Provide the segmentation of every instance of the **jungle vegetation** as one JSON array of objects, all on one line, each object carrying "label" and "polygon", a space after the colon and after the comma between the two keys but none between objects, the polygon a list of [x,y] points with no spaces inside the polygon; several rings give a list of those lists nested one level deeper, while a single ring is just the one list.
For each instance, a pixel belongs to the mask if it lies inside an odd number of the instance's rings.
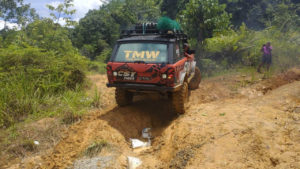
[{"label": "jungle vegetation", "polygon": [[[196,51],[198,65],[205,76],[209,76],[215,73],[239,67],[255,67],[259,64],[261,56],[261,46],[267,42],[271,42],[274,49],[273,54],[273,70],[283,71],[300,63],[300,1],[296,0],[153,0],[107,0],[97,9],[91,10],[78,22],[72,21],[72,15],[77,12],[72,8],[73,0],[66,0],[57,6],[47,5],[52,15],[48,18],[41,18],[32,7],[21,0],[5,0],[0,2],[0,18],[6,23],[17,23],[20,27],[13,29],[5,28],[0,31],[0,127],[9,127],[31,115],[35,117],[46,116],[62,116],[66,113],[79,113],[85,111],[89,107],[97,105],[95,98],[87,96],[86,91],[88,85],[86,75],[91,72],[105,73],[105,64],[111,54],[112,49],[122,30],[136,23],[155,22],[162,16],[167,16],[179,22],[182,28],[189,35],[189,42]],[[65,25],[58,24],[60,19],[65,20]]]}]

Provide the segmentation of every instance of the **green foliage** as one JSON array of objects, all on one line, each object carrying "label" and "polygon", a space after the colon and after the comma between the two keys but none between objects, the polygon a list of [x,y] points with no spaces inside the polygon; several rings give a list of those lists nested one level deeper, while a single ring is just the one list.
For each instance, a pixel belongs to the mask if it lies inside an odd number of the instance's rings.
[{"label": "green foliage", "polygon": [[300,32],[296,31],[291,31],[283,33],[278,28],[274,27],[260,31],[254,31],[247,29],[245,25],[242,25],[239,31],[228,31],[227,33],[210,38],[205,40],[205,58],[210,60],[210,62],[213,62],[221,68],[218,70],[216,66],[211,68],[211,63],[209,64],[202,61],[204,59],[200,60],[203,71],[210,72],[219,71],[225,69],[233,68],[239,65],[242,66],[257,66],[261,61],[262,54],[261,49],[262,45],[268,42],[271,42],[273,49],[273,68],[276,70],[283,71],[300,63],[300,57],[299,55],[300,51],[299,47],[300,43]]},{"label": "green foliage", "polygon": [[72,32],[72,41],[75,46],[80,49],[81,53],[85,56],[93,60],[97,59],[99,55],[103,56],[106,55],[113,46],[120,35],[121,29],[124,29],[133,24],[141,22],[150,22],[148,21],[156,22],[160,15],[159,5],[160,1],[158,0],[127,0],[123,1],[119,0],[112,0],[103,5],[97,10],[91,10],[87,13],[85,17],[80,20],[79,23]]},{"label": "green foliage", "polygon": [[223,70],[224,70],[224,68],[218,65],[214,60],[207,58],[200,58],[202,59],[198,59],[197,62],[198,65],[196,66],[199,66],[200,70],[201,70],[202,76],[206,77],[208,76],[212,76],[215,72],[219,72]]},{"label": "green foliage", "polygon": [[186,5],[186,9],[182,11],[178,17],[184,30],[187,32],[188,36],[197,39],[198,42],[202,42],[205,39],[213,36],[213,33],[220,33],[223,31],[228,29],[230,22],[231,15],[224,11],[226,5],[220,5],[218,0],[190,0]]},{"label": "green foliage", "polygon": [[299,27],[299,4],[288,0],[286,1],[280,0],[272,1],[268,0],[248,2],[248,1],[225,0],[221,0],[222,3],[226,3],[227,5],[226,11],[233,13],[232,23],[236,26],[240,25],[242,21],[246,23],[241,25],[239,30],[231,30],[220,33],[215,33],[212,38],[209,38],[204,41],[204,49],[202,53],[203,58],[199,59],[198,64],[206,74],[211,74],[239,66],[257,66],[261,61],[262,54],[261,49],[262,45],[267,42],[271,42],[273,47],[273,71],[283,71],[300,63],[299,52],[300,54],[299,48],[298,50],[300,36]]},{"label": "green foliage", "polygon": [[185,4],[189,2],[189,0],[162,0],[161,8],[162,14],[163,16],[167,16],[171,18],[172,19],[176,19],[177,14],[181,12],[180,11],[184,9],[185,8]]},{"label": "green foliage", "polygon": [[291,28],[297,25],[299,26],[299,12],[300,3],[295,0],[254,0],[250,1],[228,0],[220,0],[220,3],[227,5],[226,10],[227,12],[232,14],[232,18],[231,20],[234,26],[239,27],[244,22],[249,28],[257,30],[261,30],[267,27],[272,26],[277,26],[285,28]]},{"label": "green foliage", "polygon": [[72,21],[72,15],[75,14],[76,10],[74,9],[69,9],[72,8],[74,6],[73,3],[74,0],[64,0],[64,2],[63,3],[59,3],[56,7],[48,4],[47,7],[51,11],[50,15],[52,18],[56,23],[57,24],[59,23],[60,19],[64,20],[66,22],[66,26],[73,26],[77,23],[74,21]]},{"label": "green foliage", "polygon": [[264,26],[264,22],[263,24],[264,18],[263,19],[264,15],[262,12],[264,12],[267,4],[268,3],[265,2],[269,0],[253,0],[249,1],[229,0],[220,0],[221,5],[222,4],[226,4],[226,9],[225,9],[227,12],[232,14],[231,23],[236,27],[238,27],[242,25],[242,23],[246,23],[247,26],[253,28],[263,28]]},{"label": "green foliage", "polygon": [[7,29],[2,29],[4,30],[0,31],[0,38],[1,36],[0,41],[1,39],[0,47],[4,48],[9,46],[12,45],[23,45],[22,37],[23,35],[21,32],[13,30]]},{"label": "green foliage", "polygon": [[93,60],[95,59],[95,55],[94,57],[96,48],[94,45],[90,44],[84,44],[81,48],[81,53],[82,55],[87,57],[88,58],[92,59]]},{"label": "green foliage", "polygon": [[10,30],[3,30],[0,34],[2,37],[1,43],[2,47],[8,47],[11,45],[22,47],[27,47],[32,46],[37,47],[43,49],[47,51],[54,51],[56,54],[63,55],[67,53],[76,55],[77,51],[72,45],[72,43],[68,36],[68,30],[59,26],[61,25],[54,24],[52,20],[48,19],[44,19],[42,20],[36,20],[28,25],[20,31]]},{"label": "green foliage", "polygon": [[40,104],[48,104],[43,102],[48,98],[65,92],[69,90],[73,90],[77,87],[81,87],[84,83],[84,75],[83,73],[86,62],[81,56],[65,55],[64,57],[57,55],[53,52],[46,52],[40,49],[32,47],[26,48],[22,48],[14,46],[7,47],[9,48],[0,49],[0,80],[0,126],[8,126],[16,120],[19,120],[28,114],[38,113],[44,110]]},{"label": "green foliage", "polygon": [[283,33],[280,32],[275,30],[269,30],[268,35],[269,38],[273,40],[270,41],[273,42],[274,67],[280,71],[284,71],[291,67],[296,66],[300,64],[300,47],[299,49],[300,43],[300,31],[291,31]]},{"label": "green foliage", "polygon": [[124,8],[124,12],[129,13],[127,14],[133,18],[133,23],[139,23],[152,22],[156,22],[159,18],[161,13],[160,10],[160,6],[161,0],[125,0]]},{"label": "green foliage", "polygon": [[173,20],[168,17],[162,17],[158,20],[157,29],[162,30],[181,30],[179,23],[174,20]]},{"label": "green foliage", "polygon": [[161,3],[161,8],[162,14],[171,18],[171,19],[175,19],[178,12],[178,5],[177,7],[178,3],[178,0],[163,0],[162,5]]},{"label": "green foliage", "polygon": [[112,47],[119,36],[119,32],[120,26],[112,17],[105,7],[103,7],[99,10],[93,10],[89,11],[85,17],[81,19],[78,25],[73,32],[72,36],[73,44],[81,50],[82,54],[86,56],[92,60],[95,60],[96,55],[100,55],[103,50]]},{"label": "green foliage", "polygon": [[[81,117],[82,110],[92,106],[99,107],[99,98],[98,91],[92,99],[87,97],[82,87],[85,83],[85,75],[84,70],[100,73],[105,73],[105,64],[112,52],[112,48],[119,37],[121,30],[131,26],[136,23],[149,22],[155,22],[163,15],[179,21],[183,29],[190,37],[189,41],[201,56],[197,58],[197,63],[204,75],[211,75],[225,70],[243,66],[257,66],[261,59],[262,54],[260,49],[263,43],[270,41],[273,47],[273,68],[281,71],[300,63],[299,52],[300,40],[300,3],[295,0],[254,0],[250,1],[228,0],[108,0],[98,9],[89,11],[77,26],[71,19],[74,13],[73,6],[73,0],[65,0],[57,6],[48,5],[52,19],[40,19],[32,8],[21,0],[1,0],[0,5],[0,17],[6,22],[14,21],[22,25],[21,30],[11,30],[5,29],[0,32],[0,126],[8,126],[30,114],[39,116],[43,114],[62,115],[66,123],[72,123]],[[160,20],[158,25],[159,29],[180,29],[178,24],[165,17]],[[66,23],[67,28],[60,25],[62,18]],[[91,60],[87,61],[78,52]]]},{"label": "green foliage", "polygon": [[43,19],[45,20],[37,20],[32,23],[28,25],[24,31],[26,33],[26,37],[25,42],[31,46],[35,46],[44,49],[48,51],[54,51],[59,54],[74,53],[75,55],[76,51],[72,45],[72,43],[68,36],[68,32],[67,29],[63,28],[60,26],[56,24],[54,24],[52,20],[48,19]]},{"label": "green foliage", "polygon": [[88,71],[93,73],[97,73],[104,74],[106,73],[106,64],[102,62],[96,61],[90,61],[88,64]]},{"label": "green foliage", "polygon": [[[247,30],[245,25],[242,25],[239,31],[236,32],[232,30],[214,37],[215,38],[210,38],[206,39],[205,44],[205,50],[210,59],[212,59],[219,63],[223,66],[228,68],[238,63],[242,63],[249,66],[254,65],[257,61],[257,57],[261,54],[260,49],[263,43],[267,43],[254,39],[254,35],[252,31]],[[252,53],[249,53],[249,49],[253,51]]]},{"label": "green foliage", "polygon": [[24,4],[24,1],[22,0],[1,0],[0,3],[0,18],[3,18],[5,22],[9,21],[13,21],[13,20],[17,21],[17,23],[23,26],[28,22],[30,22],[34,19],[37,19],[38,17],[35,10],[36,9],[30,8],[30,4]]},{"label": "green foliage", "polygon": [[266,12],[270,19],[270,21],[266,22],[266,25],[269,26],[274,26],[278,27],[280,31],[282,31],[286,32],[290,30],[294,30],[298,28],[299,31],[300,23],[300,17],[299,13],[300,9],[300,4],[289,3],[291,2],[287,1],[286,3],[282,2],[278,4],[273,6],[269,6]]},{"label": "green foliage", "polygon": [[92,103],[93,107],[98,108],[100,108],[100,101],[101,97],[100,99],[100,93],[97,88],[97,86],[94,91],[94,95]]},{"label": "green foliage", "polygon": [[112,49],[111,48],[107,48],[103,50],[99,56],[96,56],[96,61],[103,62],[101,63],[106,63],[110,57],[112,53]]}]

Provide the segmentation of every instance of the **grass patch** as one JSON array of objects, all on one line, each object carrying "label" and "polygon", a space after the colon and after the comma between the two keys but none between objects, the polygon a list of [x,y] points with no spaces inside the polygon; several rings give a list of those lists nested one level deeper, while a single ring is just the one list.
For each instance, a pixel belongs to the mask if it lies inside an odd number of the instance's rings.
[{"label": "grass patch", "polygon": [[104,148],[108,146],[109,146],[108,142],[104,140],[99,140],[101,141],[96,141],[94,142],[89,146],[87,148],[84,152],[83,154],[86,156],[91,157],[93,157],[99,154],[102,150]]},{"label": "grass patch", "polygon": [[93,107],[93,102],[94,98],[87,95],[85,91],[77,90],[71,91],[71,90],[55,96],[46,96],[39,100],[39,104],[37,107],[37,111],[33,113],[26,117],[25,122],[25,123],[29,123],[38,120],[42,118],[53,117],[61,117],[63,122],[67,124],[70,124],[80,119],[79,117],[80,117],[86,112]]},{"label": "grass patch", "polygon": [[[73,97],[74,95],[82,95],[85,83],[85,72],[84,74],[85,60],[80,56],[75,56],[67,53],[65,56],[60,56],[53,52],[46,52],[40,49],[32,47],[22,48],[13,46],[5,49],[0,49],[0,127],[8,127],[13,124],[25,120],[29,115],[38,114],[46,114],[50,112],[55,112],[54,107],[62,103],[65,103],[69,105],[68,107],[76,107]],[[73,95],[72,98],[68,94]],[[71,99],[71,103],[67,101]],[[74,97],[76,99],[79,97]]]},{"label": "grass patch", "polygon": [[101,74],[105,74],[106,72],[106,63],[101,62],[97,61],[90,61],[88,64],[88,69],[91,74],[99,73]]},{"label": "grass patch", "polygon": [[81,120],[82,116],[81,114],[77,114],[71,111],[68,111],[64,113],[62,118],[62,122],[65,124],[71,124],[76,122],[80,120]]},{"label": "grass patch", "polygon": [[8,153],[9,151],[9,153],[14,155],[15,156],[19,156],[24,157],[26,154],[26,152],[33,152],[37,150],[37,145],[35,145],[33,140],[27,139],[23,140],[22,140],[15,144],[9,146],[7,150]]},{"label": "grass patch", "polygon": [[27,151],[33,151],[37,149],[37,146],[35,145],[33,140],[24,140],[21,144],[22,147]]},{"label": "grass patch", "polygon": [[101,97],[100,99],[100,93],[97,88],[98,87],[95,87],[94,94],[92,101],[92,106],[96,108],[100,108],[100,101]]},{"label": "grass patch", "polygon": [[219,116],[225,116],[227,114],[225,113],[220,113]]}]

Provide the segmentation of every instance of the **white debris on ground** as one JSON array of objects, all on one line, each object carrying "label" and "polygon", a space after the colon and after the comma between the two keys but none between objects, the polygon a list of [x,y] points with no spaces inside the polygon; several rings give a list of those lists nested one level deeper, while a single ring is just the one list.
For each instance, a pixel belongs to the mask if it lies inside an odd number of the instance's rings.
[{"label": "white debris on ground", "polygon": [[144,128],[142,131],[142,137],[147,139],[151,139],[152,135],[151,134],[151,128]]},{"label": "white debris on ground", "polygon": [[144,142],[138,139],[130,139],[132,146],[133,149],[138,148],[148,147],[151,146],[151,141],[150,143],[148,142]]},{"label": "white debris on ground", "polygon": [[142,161],[138,158],[129,156],[127,157],[128,163],[128,169],[135,169],[141,165],[142,163]]},{"label": "white debris on ground", "polygon": [[142,137],[149,140],[147,141],[149,142],[144,142],[138,139],[130,139],[131,143],[133,149],[137,148],[141,148],[150,147],[151,145],[151,137],[152,139],[151,132],[151,128],[144,128],[142,131]]},{"label": "white debris on ground", "polygon": [[35,146],[36,145],[37,145],[41,144],[37,141],[34,141]]}]

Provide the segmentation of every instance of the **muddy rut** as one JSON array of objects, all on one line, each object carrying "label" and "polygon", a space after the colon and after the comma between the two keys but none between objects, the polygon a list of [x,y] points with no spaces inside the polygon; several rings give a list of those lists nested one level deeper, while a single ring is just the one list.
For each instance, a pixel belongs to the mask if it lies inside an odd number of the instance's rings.
[{"label": "muddy rut", "polygon": [[[243,85],[250,80],[242,76],[225,76],[204,80],[199,89],[191,92],[188,110],[186,114],[179,116],[174,115],[170,110],[167,98],[156,95],[137,96],[133,104],[126,107],[117,107],[114,101],[114,90],[105,88],[105,76],[98,75],[90,77],[100,90],[103,109],[94,111],[70,127],[64,137],[52,150],[42,153],[11,168],[41,168],[45,169],[64,168],[127,168],[127,156],[139,157],[143,163],[139,168],[173,168],[177,169],[190,168],[290,168],[300,168],[300,69],[294,69],[286,76],[280,75],[265,81],[258,81],[253,84]],[[152,145],[149,149],[137,151],[131,149],[129,139],[134,138],[141,139],[141,130],[146,127],[152,128]],[[94,142],[99,140],[104,140],[109,144],[95,156],[89,157],[84,154],[85,150]]]}]

